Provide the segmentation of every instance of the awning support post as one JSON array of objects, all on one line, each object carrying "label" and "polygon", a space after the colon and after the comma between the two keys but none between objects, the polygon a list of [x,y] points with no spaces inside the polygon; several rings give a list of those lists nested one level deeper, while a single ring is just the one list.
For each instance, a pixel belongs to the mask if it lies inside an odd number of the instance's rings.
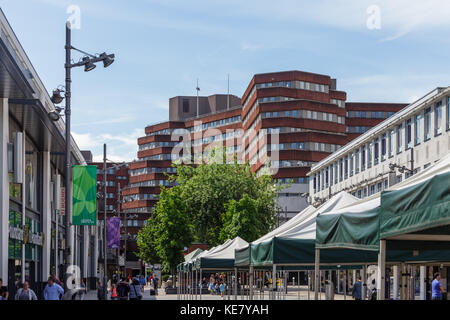
[{"label": "awning support post", "polygon": [[319,278],[320,256],[320,249],[315,248],[315,261],[314,280],[314,300],[318,300],[319,288],[319,284],[320,280]]},{"label": "awning support post", "polygon": [[377,300],[384,300],[385,298],[385,275],[386,247],[386,240],[380,240],[378,259],[378,267],[377,296]]}]

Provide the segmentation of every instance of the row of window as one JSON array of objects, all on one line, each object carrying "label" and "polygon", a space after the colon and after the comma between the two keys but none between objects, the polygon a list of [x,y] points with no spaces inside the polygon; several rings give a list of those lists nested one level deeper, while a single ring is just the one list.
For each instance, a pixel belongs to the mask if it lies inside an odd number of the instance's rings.
[{"label": "row of window", "polygon": [[141,168],[132,170],[131,172],[131,176],[136,176],[145,174],[160,173],[176,173],[176,168],[174,167],[161,168],[159,167],[147,167],[145,168]]},{"label": "row of window", "polygon": [[309,183],[309,178],[307,177],[296,177],[294,178],[282,178],[274,179],[274,181],[278,184],[305,184]]},{"label": "row of window", "polygon": [[263,88],[282,87],[299,89],[319,92],[328,93],[329,91],[329,86],[327,85],[308,82],[295,80],[293,81],[280,81],[274,82],[260,83],[256,84],[256,88],[258,89]]},{"label": "row of window", "polygon": [[372,111],[371,111],[347,111],[346,113],[346,117],[349,118],[358,118],[371,119],[369,118],[376,119],[384,119],[388,118],[393,115],[393,112]]},{"label": "row of window", "polygon": [[125,196],[124,199],[125,202],[135,201],[142,200],[158,200],[159,198],[159,194],[135,194],[133,195]]},{"label": "row of window", "polygon": [[176,185],[176,181],[175,183],[173,183],[168,180],[146,180],[148,181],[144,181],[135,183],[131,183],[130,186],[131,188],[136,187],[159,187],[160,185],[168,187],[171,186]]},{"label": "row of window", "polygon": [[157,148],[162,147],[171,147],[175,146],[176,142],[150,142],[152,143],[148,143],[140,145],[139,146],[139,151],[140,151]]},{"label": "row of window", "polygon": [[290,142],[292,143],[268,144],[268,151],[285,150],[296,150],[315,151],[330,152],[334,152],[342,147],[339,145],[325,143],[313,142]]},{"label": "row of window", "polygon": [[235,116],[228,118],[218,120],[204,123],[191,127],[185,128],[190,132],[195,132],[199,131],[206,130],[209,128],[214,128],[238,122],[242,121],[241,120],[241,116],[239,115],[240,116]]},{"label": "row of window", "polygon": [[344,122],[344,118],[335,114],[331,113],[313,111],[309,110],[289,110],[287,111],[280,111],[268,112],[262,113],[262,118],[268,118],[289,117],[300,118],[325,121],[334,122],[341,124],[345,123]]},{"label": "row of window", "polygon": [[[384,161],[388,158],[393,157],[395,152],[398,154],[413,147],[418,145],[423,141],[427,141],[431,139],[433,132],[435,137],[442,134],[443,126],[443,109],[441,100],[432,107],[427,108],[423,111],[377,137],[375,139],[340,159],[314,176],[314,190],[323,190],[327,187],[342,181],[352,176]],[[446,113],[446,129],[450,131],[450,96],[447,100]],[[434,119],[433,128],[432,125],[432,119]]]}]

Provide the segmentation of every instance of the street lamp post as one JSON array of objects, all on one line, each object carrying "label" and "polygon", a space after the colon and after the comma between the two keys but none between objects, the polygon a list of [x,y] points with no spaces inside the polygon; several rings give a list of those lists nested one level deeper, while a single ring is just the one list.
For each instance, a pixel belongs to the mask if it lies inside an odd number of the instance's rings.
[{"label": "street lamp post", "polygon": [[103,217],[104,223],[104,270],[103,280],[104,296],[105,301],[107,298],[107,196],[107,183],[106,176],[107,178],[106,157],[106,144],[104,144],[104,149],[103,170],[104,202],[104,213]]},{"label": "street lamp post", "polygon": [[[109,54],[103,53],[97,56],[92,55],[76,48],[71,45],[71,25],[68,20],[66,23],[65,60],[65,89],[54,89],[51,99],[55,105],[61,103],[64,98],[59,94],[65,91],[65,106],[64,110],[65,120],[65,190],[65,213],[66,217],[65,221],[66,239],[69,241],[65,251],[65,258],[66,270],[64,286],[67,290],[67,279],[70,275],[67,270],[73,264],[72,249],[73,244],[70,236],[71,220],[71,147],[71,68],[84,66],[85,72],[91,71],[96,67],[95,63],[99,62],[103,62],[105,68],[112,64],[115,58],[114,54]],[[76,63],[72,63],[71,54],[71,50],[75,50],[85,55],[82,60]],[[55,111],[49,112],[49,116],[52,121],[59,121],[60,117],[61,107],[55,107]]]}]

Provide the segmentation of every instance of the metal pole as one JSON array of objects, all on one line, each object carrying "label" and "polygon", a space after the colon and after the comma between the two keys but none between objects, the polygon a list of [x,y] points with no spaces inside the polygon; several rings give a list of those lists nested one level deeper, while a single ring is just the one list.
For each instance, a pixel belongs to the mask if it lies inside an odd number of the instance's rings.
[{"label": "metal pole", "polygon": [[107,183],[106,176],[107,178],[106,157],[106,144],[104,144],[104,151],[103,168],[103,172],[104,178],[103,176],[104,188],[104,221],[104,277],[103,281],[104,291],[104,298],[106,301],[107,297]]},{"label": "metal pole", "polygon": [[320,251],[321,250],[317,249],[315,251],[315,262],[314,281],[314,300],[318,300],[319,290],[320,277],[319,273],[320,259]]},{"label": "metal pole", "polygon": [[[118,185],[118,216],[120,220],[121,215],[121,186],[119,182]],[[118,251],[118,270],[120,270],[119,258],[120,256],[120,230],[119,233],[119,247],[117,253]],[[145,279],[147,279],[147,268],[145,268]],[[120,229],[120,221],[119,222],[119,231]]]},{"label": "metal pole", "polygon": [[65,230],[66,242],[65,255],[66,271],[64,285],[66,291],[67,289],[67,278],[69,277],[68,270],[69,267],[72,263],[72,257],[70,235],[71,202],[70,196],[71,192],[71,144],[70,146],[71,138],[71,66],[70,68],[71,60],[71,25],[68,20],[66,23],[66,33],[65,56]]}]

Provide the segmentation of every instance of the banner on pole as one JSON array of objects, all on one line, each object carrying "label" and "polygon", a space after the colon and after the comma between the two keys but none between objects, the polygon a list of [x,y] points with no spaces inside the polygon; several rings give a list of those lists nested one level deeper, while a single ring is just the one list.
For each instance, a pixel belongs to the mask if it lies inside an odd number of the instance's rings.
[{"label": "banner on pole", "polygon": [[108,233],[107,244],[108,248],[112,248],[115,249],[120,248],[120,218],[118,217],[112,217],[107,219],[108,223],[107,228]]},{"label": "banner on pole", "polygon": [[73,184],[72,211],[72,225],[96,225],[97,217],[96,189],[97,185],[96,173],[97,169],[93,164],[88,166],[73,166],[72,170]]}]

